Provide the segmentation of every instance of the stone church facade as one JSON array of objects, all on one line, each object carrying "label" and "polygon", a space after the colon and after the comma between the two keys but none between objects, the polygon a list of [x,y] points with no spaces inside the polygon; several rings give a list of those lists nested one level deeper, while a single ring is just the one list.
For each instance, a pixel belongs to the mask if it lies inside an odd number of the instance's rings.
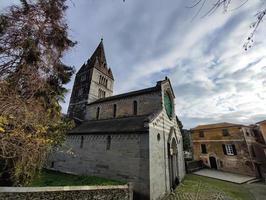
[{"label": "stone church facade", "polygon": [[[183,179],[185,172],[183,153],[182,137],[177,122],[174,105],[174,100],[175,96],[168,78],[157,82],[155,86],[141,90],[126,93],[113,96],[113,88],[114,80],[111,69],[107,67],[102,40],[94,53],[87,63],[83,65],[77,74],[75,79],[68,111],[68,115],[77,120],[80,125],[70,131],[63,146],[50,157],[48,164],[50,168],[64,172],[77,174],[90,175],[132,182],[134,190],[134,199],[159,199],[169,192]],[[73,152],[68,154],[64,149]]]}]

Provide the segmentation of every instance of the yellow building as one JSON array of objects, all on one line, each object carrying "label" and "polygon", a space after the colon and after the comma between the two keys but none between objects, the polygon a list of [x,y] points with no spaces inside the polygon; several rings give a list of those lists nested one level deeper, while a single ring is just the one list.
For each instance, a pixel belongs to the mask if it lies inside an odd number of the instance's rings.
[{"label": "yellow building", "polygon": [[262,156],[260,151],[264,149],[259,148],[256,135],[253,130],[253,126],[246,126],[239,124],[223,123],[212,124],[204,125],[200,125],[192,129],[193,154],[194,160],[202,160],[205,166],[211,168],[229,172],[252,176],[260,177],[262,176],[261,169],[261,160],[266,158]]},{"label": "yellow building", "polygon": [[259,129],[259,131],[260,131],[264,141],[265,144],[266,142],[266,120],[264,120],[256,123]]},{"label": "yellow building", "polygon": [[[257,124],[256,129],[260,137],[259,139],[260,145],[260,146],[264,151],[264,158],[266,158],[266,120],[262,120],[264,121],[257,122],[256,124],[256,126]],[[262,159],[261,170],[262,176],[266,182],[266,159]]]}]

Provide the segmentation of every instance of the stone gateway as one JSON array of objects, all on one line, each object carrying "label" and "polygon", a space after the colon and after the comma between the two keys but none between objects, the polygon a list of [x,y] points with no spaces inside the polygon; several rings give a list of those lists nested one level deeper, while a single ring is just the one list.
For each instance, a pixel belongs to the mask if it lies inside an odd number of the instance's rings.
[{"label": "stone gateway", "polygon": [[170,81],[167,77],[159,82],[153,87],[112,96],[114,80],[112,72],[110,68],[108,68],[104,52],[103,42],[101,41],[99,45],[89,60],[80,69],[77,73],[74,84],[68,111],[68,115],[77,121],[79,125],[68,133],[65,144],[52,155],[49,157],[48,167],[63,172],[96,176],[120,180],[133,183],[134,195],[134,199],[159,199],[176,187],[176,186],[183,178],[185,174],[182,139],[175,112],[174,95]]}]

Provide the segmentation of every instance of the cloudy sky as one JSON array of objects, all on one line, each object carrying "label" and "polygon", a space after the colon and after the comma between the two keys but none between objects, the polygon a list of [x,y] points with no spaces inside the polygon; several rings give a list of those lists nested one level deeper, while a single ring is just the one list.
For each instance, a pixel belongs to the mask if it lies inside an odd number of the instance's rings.
[{"label": "cloudy sky", "polygon": [[[67,52],[64,59],[65,63],[75,66],[76,70],[89,58],[103,36],[108,65],[112,68],[115,79],[115,94],[121,93],[153,86],[167,75],[170,79],[175,93],[176,113],[186,128],[192,128],[199,124],[219,122],[231,122],[247,124],[253,123],[266,118],[266,29],[265,22],[261,25],[256,35],[254,46],[246,53],[242,47],[250,32],[249,26],[255,19],[256,11],[263,6],[261,0],[251,0],[241,8],[237,9],[237,5],[232,5],[230,10],[226,14],[219,10],[211,16],[202,18],[201,16],[212,4],[214,0],[209,3],[196,18],[193,18],[199,8],[189,9],[194,0],[128,0],[124,3],[120,0],[71,0],[66,18],[70,28],[69,32],[72,39],[78,42],[75,48]],[[63,111],[66,112],[74,78],[67,86],[70,91],[66,98],[66,102],[62,103]],[[0,8],[7,6],[11,1],[0,0]],[[245,1],[237,0],[238,4]]]}]

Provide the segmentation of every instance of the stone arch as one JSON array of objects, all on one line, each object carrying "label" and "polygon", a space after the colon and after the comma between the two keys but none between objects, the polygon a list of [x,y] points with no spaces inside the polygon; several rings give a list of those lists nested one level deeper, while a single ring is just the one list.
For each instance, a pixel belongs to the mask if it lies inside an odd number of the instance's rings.
[{"label": "stone arch", "polygon": [[212,152],[208,154],[208,163],[210,168],[217,169],[220,167],[220,161],[215,153]]},{"label": "stone arch", "polygon": [[178,153],[179,155],[178,148],[178,140],[177,138],[175,129],[172,127],[170,130],[170,131],[167,144],[168,152],[168,159],[169,177],[170,188],[174,190],[179,183],[179,180],[178,175],[179,177],[178,168]]}]

